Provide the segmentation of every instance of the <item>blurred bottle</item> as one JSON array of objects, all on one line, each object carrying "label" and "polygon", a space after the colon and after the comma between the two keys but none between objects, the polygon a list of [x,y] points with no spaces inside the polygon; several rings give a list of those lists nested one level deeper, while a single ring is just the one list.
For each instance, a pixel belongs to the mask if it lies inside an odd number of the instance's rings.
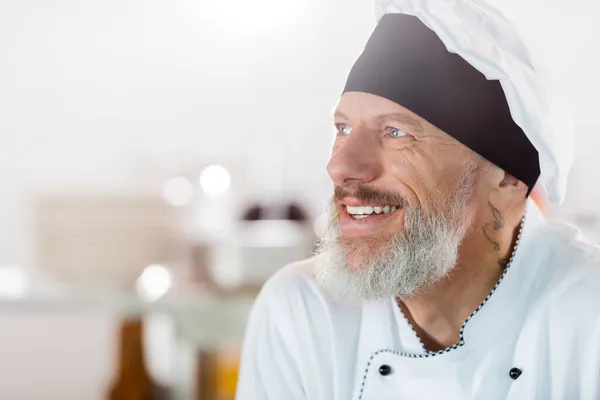
[{"label": "blurred bottle", "polygon": [[210,351],[207,350],[199,352],[197,361],[198,373],[198,390],[196,400],[234,400],[235,396],[239,369],[240,353],[239,349],[223,349]]},{"label": "blurred bottle", "polygon": [[122,323],[118,338],[119,344],[118,361],[118,375],[109,391],[108,400],[168,400],[170,397],[167,389],[157,384],[153,379],[147,369],[144,352],[143,331],[143,323],[141,319],[136,318],[134,319],[125,319]]}]

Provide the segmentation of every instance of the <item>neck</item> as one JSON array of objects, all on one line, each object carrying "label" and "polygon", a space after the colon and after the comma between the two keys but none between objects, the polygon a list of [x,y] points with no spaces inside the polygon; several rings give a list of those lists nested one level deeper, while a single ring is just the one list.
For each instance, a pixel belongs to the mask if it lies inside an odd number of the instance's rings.
[{"label": "neck", "polygon": [[503,215],[500,211],[492,207],[484,218],[479,218],[481,222],[472,224],[459,249],[458,257],[459,261],[450,276],[431,285],[412,296],[401,296],[397,299],[399,307],[412,325],[427,350],[436,352],[460,342],[460,330],[465,321],[486,298],[500,278],[510,259],[519,233],[524,209],[521,209],[512,216]]}]

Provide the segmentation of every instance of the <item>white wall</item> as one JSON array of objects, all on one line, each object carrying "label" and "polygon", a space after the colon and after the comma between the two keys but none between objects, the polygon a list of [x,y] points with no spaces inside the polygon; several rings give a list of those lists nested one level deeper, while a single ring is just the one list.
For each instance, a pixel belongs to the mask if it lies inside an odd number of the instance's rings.
[{"label": "white wall", "polygon": [[[243,157],[250,163],[248,178],[256,190],[276,194],[279,189],[306,198],[315,209],[326,199],[330,187],[324,171],[331,135],[328,118],[348,71],[374,24],[369,0],[145,0],[25,0],[0,2],[0,264],[33,264],[28,205],[33,190],[59,188],[125,188],[146,171],[176,170],[206,157]],[[600,102],[600,80],[595,74],[600,68],[596,39],[600,34],[594,10],[582,0],[567,2],[494,0],[512,13],[537,41],[576,112],[578,135],[582,141],[567,206],[599,210],[600,190],[594,183],[600,162],[595,150],[600,144],[597,106]],[[53,375],[36,377],[36,386],[26,389],[42,393],[72,384],[71,373],[77,372],[84,383],[99,373],[93,366],[73,368],[73,363],[51,363],[57,353],[36,354],[20,362],[54,365]],[[106,365],[106,347],[96,346],[99,338],[87,336],[90,362]],[[0,339],[26,348],[32,338],[17,331]],[[0,394],[15,393],[20,389],[2,381]],[[252,16],[253,11],[276,17],[261,22]],[[0,372],[11,366],[2,356]],[[3,319],[3,327],[13,323]]]},{"label": "white wall", "polygon": [[[254,30],[251,15],[236,19],[227,7],[236,1],[158,0],[59,0],[53,1],[27,0],[16,2],[0,2],[0,180],[0,264],[33,265],[29,204],[33,192],[42,189],[118,189],[137,184],[133,181],[152,172],[176,171],[205,158],[243,157],[256,167],[248,172],[251,185],[274,196],[280,188],[306,198],[313,207],[325,199],[330,188],[324,172],[330,138],[329,114],[343,84],[344,76],[363,44],[372,23],[369,3],[360,2],[311,0],[238,2],[250,13],[271,2],[271,14],[282,14],[272,31],[259,29],[252,35],[241,35],[243,26]],[[84,400],[97,398],[112,364],[113,344],[110,340],[115,321],[109,316],[52,318],[2,315],[0,321],[4,328],[0,340],[0,398],[23,400],[58,398]],[[78,339],[82,341],[76,349],[70,345]],[[292,4],[295,16],[285,11]],[[334,14],[343,9],[345,17]]]},{"label": "white wall", "polygon": [[[146,170],[161,171],[174,170],[209,157],[245,158],[249,164],[248,177],[256,191],[276,192],[278,188],[307,198],[313,207],[320,207],[330,190],[324,168],[331,136],[328,117],[354,58],[358,55],[373,25],[370,0],[295,0],[281,3],[274,0],[236,1],[151,0],[57,1],[26,0],[18,2],[1,2],[0,11],[0,180],[4,183],[0,200],[0,263],[31,264],[27,204],[30,191],[37,188],[127,187]],[[538,44],[547,59],[548,68],[558,79],[573,106],[580,135],[583,139],[567,205],[595,209],[600,191],[589,184],[599,162],[594,150],[600,142],[595,108],[600,98],[600,79],[594,76],[600,62],[597,51],[593,51],[598,32],[591,7],[581,9],[582,0],[577,0],[567,9],[556,2],[493,0],[515,17]],[[239,8],[244,17],[235,14],[235,2],[246,5]],[[261,19],[252,18],[252,12],[263,13]]]},{"label": "white wall", "polygon": [[[17,2],[3,2],[0,6],[0,134],[2,197],[0,201],[0,263],[31,263],[26,211],[28,191],[35,188],[128,186],[142,168],[173,169],[206,157],[244,157],[256,168],[248,172],[258,188],[272,190],[281,187],[307,197],[314,205],[326,197],[329,187],[323,168],[327,157],[330,131],[328,116],[342,86],[345,73],[360,49],[372,24],[370,6],[365,2],[298,0],[286,2],[259,0],[245,12],[268,11],[281,19],[279,26],[244,35],[232,23],[231,10],[218,3],[236,3],[183,0],[116,0],[100,1],[63,0],[55,1],[28,0]],[[286,12],[287,2],[298,11],[295,16]],[[283,167],[283,182],[278,178],[276,172]],[[344,17],[334,14],[343,10]]]}]

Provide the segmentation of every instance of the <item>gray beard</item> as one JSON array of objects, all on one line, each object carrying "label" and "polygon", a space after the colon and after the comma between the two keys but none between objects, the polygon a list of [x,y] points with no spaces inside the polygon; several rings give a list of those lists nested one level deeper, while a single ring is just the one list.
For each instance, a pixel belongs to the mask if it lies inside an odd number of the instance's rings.
[{"label": "gray beard", "polygon": [[328,295],[339,301],[353,302],[377,300],[394,296],[409,296],[449,275],[458,261],[458,249],[470,223],[468,208],[475,184],[474,169],[468,167],[458,186],[459,190],[440,204],[436,212],[425,215],[419,207],[410,207],[407,202],[404,207],[405,219],[403,232],[392,236],[359,238],[350,240],[340,238],[340,229],[334,207],[329,207],[329,226],[319,246],[316,259],[316,281]]}]

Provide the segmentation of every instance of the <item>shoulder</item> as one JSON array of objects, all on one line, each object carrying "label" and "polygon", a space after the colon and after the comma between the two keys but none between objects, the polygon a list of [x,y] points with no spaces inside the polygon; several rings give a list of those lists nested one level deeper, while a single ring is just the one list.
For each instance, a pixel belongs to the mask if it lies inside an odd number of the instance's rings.
[{"label": "shoulder", "polygon": [[272,317],[278,317],[296,324],[312,316],[312,320],[318,320],[329,312],[328,300],[321,292],[314,278],[314,271],[315,259],[311,258],[289,264],[283,267],[264,284],[254,306],[253,313],[267,313]]},{"label": "shoulder", "polygon": [[553,239],[549,244],[551,260],[554,268],[554,276],[552,290],[554,296],[572,296],[576,299],[579,292],[582,301],[586,300],[586,296],[600,296],[600,247],[591,243],[582,233],[579,229],[572,225],[562,222],[551,222],[546,225],[546,230]]},{"label": "shoulder", "polygon": [[588,238],[584,235],[580,229],[573,225],[562,221],[547,221],[544,225],[542,231],[547,237],[552,237],[556,246],[554,249],[560,252],[578,256],[583,262],[588,261],[593,261],[600,262],[600,246],[590,242]]},{"label": "shoulder", "polygon": [[313,257],[308,259],[292,263],[285,266],[276,273],[264,284],[259,297],[271,299],[294,301],[299,300],[298,297],[309,297],[320,296],[320,291],[314,279],[314,269],[315,261]]},{"label": "shoulder", "polygon": [[[590,243],[579,229],[569,224],[558,221],[547,221],[537,227],[526,249],[526,254],[524,258],[527,268],[532,268],[536,270],[533,281],[530,315],[534,319],[543,318],[548,321],[549,317],[565,324],[577,322],[578,319],[600,318],[600,248]],[[578,311],[586,309],[585,317]]]},{"label": "shoulder", "polygon": [[589,274],[593,275],[600,271],[600,248],[588,241],[577,227],[560,221],[547,221],[536,228],[527,246],[525,258],[530,265],[538,264],[536,285],[539,293],[549,294],[563,291],[572,286],[576,286],[582,276]]},{"label": "shoulder", "polygon": [[[267,347],[289,352],[292,358],[296,358],[300,369],[304,368],[308,365],[316,371],[320,367],[302,356],[303,352],[319,353],[321,356],[330,357],[333,350],[330,346],[340,319],[347,314],[340,313],[337,309],[321,292],[314,279],[314,259],[309,259],[285,266],[266,282],[255,302],[248,323],[246,331],[246,343],[264,343]],[[350,330],[355,327],[356,313],[352,312],[346,323]]]},{"label": "shoulder", "polygon": [[563,367],[555,365],[556,361],[561,360],[574,367],[578,364],[580,369],[598,370],[600,366],[600,358],[597,351],[590,349],[600,349],[600,264],[596,261],[570,267],[559,282],[539,300],[537,304],[528,315],[521,336],[522,354],[526,357],[530,356],[532,351],[547,355],[540,358],[549,364],[553,370],[559,370]]},{"label": "shoulder", "polygon": [[313,374],[323,366],[314,363],[312,358],[305,356],[316,343],[325,343],[321,338],[323,334],[312,326],[312,313],[318,319],[323,313],[316,310],[309,311],[305,304],[310,304],[316,296],[313,282],[311,278],[312,260],[307,260],[287,265],[276,273],[263,287],[255,302],[247,324],[241,363],[238,394],[240,398],[263,399],[303,398],[311,388],[310,382],[314,381]]},{"label": "shoulder", "polygon": [[548,278],[546,285],[538,284],[545,287],[544,294],[539,301],[537,311],[549,321],[556,321],[562,325],[580,329],[587,324],[600,324],[600,248],[590,243],[576,227],[560,222],[548,222],[544,228],[546,253],[548,258],[542,271]]},{"label": "shoulder", "polygon": [[253,313],[263,314],[264,318],[274,321],[278,324],[286,324],[297,329],[306,329],[310,331],[310,335],[328,335],[342,327],[349,332],[359,328],[362,314],[362,304],[348,304],[335,301],[325,294],[316,282],[314,273],[315,269],[316,257],[286,265],[267,281],[263,287],[255,303]]},{"label": "shoulder", "polygon": [[548,307],[550,312],[559,316],[562,320],[567,319],[580,318],[589,321],[593,319],[600,321],[600,262],[597,260],[590,260],[581,264],[571,266],[552,290],[549,297]]}]

